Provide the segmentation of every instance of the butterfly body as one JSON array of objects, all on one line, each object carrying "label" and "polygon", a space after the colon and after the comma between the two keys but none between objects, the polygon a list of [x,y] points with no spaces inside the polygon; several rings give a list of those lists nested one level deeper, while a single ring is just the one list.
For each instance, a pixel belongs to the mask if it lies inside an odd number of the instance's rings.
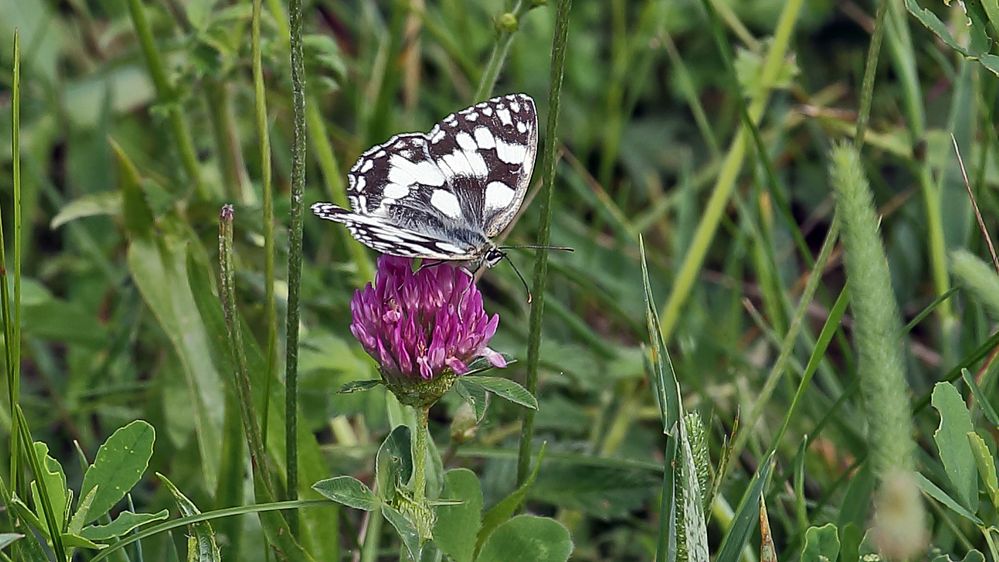
[{"label": "butterfly body", "polygon": [[490,267],[503,258],[503,253],[491,240],[511,223],[524,199],[534,166],[537,143],[537,116],[533,99],[523,94],[512,94],[491,99],[447,116],[427,133],[400,134],[363,152],[348,174],[350,211],[324,201],[313,205],[312,210],[318,217],[345,224],[355,239],[380,252],[405,257],[471,262],[475,267],[483,263]]}]

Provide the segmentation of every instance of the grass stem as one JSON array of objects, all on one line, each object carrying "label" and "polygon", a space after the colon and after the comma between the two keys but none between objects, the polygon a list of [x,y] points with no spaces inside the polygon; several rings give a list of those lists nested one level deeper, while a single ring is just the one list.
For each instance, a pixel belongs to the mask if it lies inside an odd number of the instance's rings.
[{"label": "grass stem", "polygon": [[[297,444],[299,307],[301,278],[303,222],[306,152],[305,77],[302,29],[303,25],[303,11],[302,0],[290,0],[289,6],[291,72],[292,76],[293,134],[291,185],[290,229],[289,236],[286,366],[285,378],[286,390],[285,417],[286,449],[286,500],[295,500],[298,496],[298,455]],[[291,530],[297,535],[297,513],[290,516]]]},{"label": "grass stem", "polygon": [[[544,149],[543,180],[543,191],[540,195],[541,203],[541,218],[537,245],[548,246],[551,235],[552,204],[557,158],[556,147],[561,88],[565,65],[569,16],[572,0],[558,0],[552,47],[550,87],[548,104],[549,108]],[[542,248],[537,253],[534,270],[532,292],[534,296],[529,319],[530,330],[528,340],[526,387],[533,396],[537,391],[542,321],[547,279],[548,251]],[[534,409],[525,409],[520,438],[517,471],[517,486],[523,484],[529,474],[534,425]]]},{"label": "grass stem", "polygon": [[522,18],[534,5],[533,1],[517,0],[512,10],[501,15],[497,23],[498,37],[491,52],[490,57],[480,79],[473,101],[477,102],[482,101],[491,96],[500,72],[507,56],[514,35],[519,27]]}]

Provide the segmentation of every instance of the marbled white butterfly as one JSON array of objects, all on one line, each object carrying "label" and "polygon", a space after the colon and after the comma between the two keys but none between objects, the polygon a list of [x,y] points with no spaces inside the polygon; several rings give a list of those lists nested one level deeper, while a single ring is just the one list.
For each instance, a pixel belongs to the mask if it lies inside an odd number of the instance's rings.
[{"label": "marbled white butterfly", "polygon": [[471,262],[473,270],[482,264],[492,267],[506,255],[490,240],[510,224],[524,200],[535,162],[538,132],[536,107],[532,98],[523,94],[512,94],[491,99],[447,116],[427,133],[399,134],[363,153],[348,173],[348,196],[353,212],[326,202],[314,203],[311,208],[318,217],[345,224],[355,239],[377,251],[395,256]]}]

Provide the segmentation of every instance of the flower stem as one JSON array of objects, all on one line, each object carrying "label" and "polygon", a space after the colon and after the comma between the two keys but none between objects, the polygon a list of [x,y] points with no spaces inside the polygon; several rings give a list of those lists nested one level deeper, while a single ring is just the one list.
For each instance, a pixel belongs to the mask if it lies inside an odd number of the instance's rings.
[{"label": "flower stem", "polygon": [[[291,178],[291,219],[289,239],[286,370],[286,407],[285,418],[286,440],[286,500],[296,500],[298,495],[297,402],[297,376],[299,321],[299,304],[302,258],[303,196],[305,179],[306,135],[305,108],[305,76],[302,31],[302,0],[290,0],[289,5],[291,70],[292,78],[292,97],[294,114],[293,127],[293,162]],[[288,520],[293,533],[297,536],[297,513],[292,512]]]},{"label": "flower stem", "polygon": [[[557,159],[556,142],[560,94],[566,59],[568,23],[572,0],[560,0],[557,7],[556,25],[553,37],[549,99],[549,112],[544,150],[543,185],[540,229],[537,243],[542,247],[549,244],[551,226],[553,186]],[[545,289],[547,278],[548,252],[542,248],[537,254],[534,271],[534,285],[532,289],[534,300],[531,308],[526,381],[527,389],[532,395],[536,395],[540,354],[541,323],[545,298]],[[523,484],[529,473],[535,410],[527,409],[524,416],[520,439],[517,470],[517,486]]]},{"label": "flower stem", "polygon": [[429,406],[422,406],[415,408],[417,415],[416,431],[413,455],[414,468],[413,481],[413,501],[418,506],[422,506],[426,500],[426,461],[428,445],[427,443],[429,412]]}]

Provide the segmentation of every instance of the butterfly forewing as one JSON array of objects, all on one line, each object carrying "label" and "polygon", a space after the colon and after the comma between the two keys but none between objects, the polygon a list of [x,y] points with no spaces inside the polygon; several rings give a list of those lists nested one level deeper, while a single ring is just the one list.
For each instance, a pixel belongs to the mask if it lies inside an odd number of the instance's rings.
[{"label": "butterfly forewing", "polygon": [[313,211],[322,218],[344,223],[357,240],[380,252],[402,256],[454,260],[478,259],[489,246],[488,238],[496,235],[512,221],[524,198],[535,162],[537,137],[537,117],[533,99],[521,93],[491,99],[447,116],[426,134],[416,133],[398,135],[364,152],[348,173],[348,196],[353,213],[325,202],[313,205]]}]

